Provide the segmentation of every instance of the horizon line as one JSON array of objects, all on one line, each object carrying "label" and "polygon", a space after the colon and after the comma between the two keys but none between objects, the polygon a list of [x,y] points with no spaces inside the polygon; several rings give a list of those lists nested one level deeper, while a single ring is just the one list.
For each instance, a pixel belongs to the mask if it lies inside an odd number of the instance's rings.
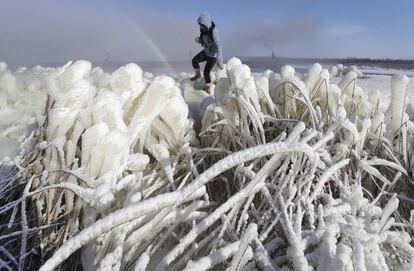
[{"label": "horizon line", "polygon": [[[414,61],[414,58],[393,58],[385,57],[381,58],[363,57],[351,57],[353,56],[345,57],[307,57],[285,56],[274,56],[276,57],[269,56],[259,55],[257,56],[234,56],[224,59],[228,60],[234,57],[241,59],[252,59],[256,58],[265,59],[286,59],[309,60],[360,60],[383,61],[400,61],[409,62]],[[40,61],[10,61],[6,59],[1,59],[0,57],[0,62],[15,64],[21,64],[28,63],[32,64],[51,63],[66,63],[71,61],[84,60],[96,63],[107,63],[111,64],[122,63],[132,63],[136,62],[143,63],[165,63],[165,61],[159,60],[142,60],[137,59],[127,60],[123,59],[110,61],[104,60],[94,60],[82,58],[81,57],[76,59]],[[170,59],[169,62],[188,62],[188,59]]]}]

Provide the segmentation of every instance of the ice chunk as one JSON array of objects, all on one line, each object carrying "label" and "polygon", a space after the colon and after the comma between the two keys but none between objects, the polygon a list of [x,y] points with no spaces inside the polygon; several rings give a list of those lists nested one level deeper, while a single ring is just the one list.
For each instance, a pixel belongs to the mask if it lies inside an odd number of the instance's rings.
[{"label": "ice chunk", "polygon": [[110,83],[112,90],[120,94],[123,92],[128,91],[132,92],[134,96],[138,96],[142,93],[146,86],[146,84],[143,80],[143,73],[142,69],[138,65],[134,63],[130,63],[125,66],[120,68],[112,73],[111,80],[110,78]]},{"label": "ice chunk", "polygon": [[142,171],[144,170],[146,166],[149,162],[150,161],[148,156],[144,154],[139,153],[135,153],[129,155],[127,163],[127,169],[133,171],[137,172]]},{"label": "ice chunk", "polygon": [[59,78],[59,86],[64,89],[70,88],[75,82],[87,76],[90,71],[92,66],[90,62],[88,61],[80,60],[78,61],[66,68]]}]

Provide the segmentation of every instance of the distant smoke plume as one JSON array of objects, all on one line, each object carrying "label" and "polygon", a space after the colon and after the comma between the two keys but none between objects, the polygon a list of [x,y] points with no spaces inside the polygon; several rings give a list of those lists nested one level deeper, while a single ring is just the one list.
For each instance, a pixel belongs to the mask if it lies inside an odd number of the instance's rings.
[{"label": "distant smoke plume", "polygon": [[230,47],[229,49],[239,54],[248,51],[252,48],[257,50],[257,47],[263,47],[269,52],[282,50],[285,46],[294,44],[295,43],[309,43],[318,33],[319,24],[317,19],[312,16],[304,16],[306,17],[293,18],[288,21],[278,24],[274,23],[250,22],[246,25],[238,25],[236,29],[233,30],[231,34],[225,37],[225,41]]}]

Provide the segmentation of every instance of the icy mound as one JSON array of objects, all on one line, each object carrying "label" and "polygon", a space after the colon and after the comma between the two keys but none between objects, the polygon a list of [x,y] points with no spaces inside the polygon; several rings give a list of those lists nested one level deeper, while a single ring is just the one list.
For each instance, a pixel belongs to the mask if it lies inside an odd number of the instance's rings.
[{"label": "icy mound", "polygon": [[[279,74],[269,71],[260,76],[252,76],[250,68],[234,57],[226,64],[226,68],[215,73],[214,99],[206,98],[197,114],[202,116],[200,132],[196,135],[182,93],[192,89],[184,74],[176,80],[166,76],[154,76],[145,73],[134,63],[109,74],[83,60],[55,69],[42,69],[43,91],[48,96],[44,113],[37,118],[37,130],[26,140],[22,153],[15,161],[20,173],[1,188],[1,213],[7,228],[0,238],[9,240],[3,249],[17,261],[3,260],[5,266],[45,270],[82,268],[86,270],[407,270],[414,269],[414,249],[411,245],[412,228],[413,158],[414,126],[405,113],[407,77],[397,76],[392,79],[392,100],[388,109],[378,92],[366,93],[357,84],[358,73],[353,69],[345,73],[338,84],[330,84],[331,74],[318,64],[313,65],[304,78],[297,75],[292,67],[284,66]],[[42,255],[42,261],[33,251]]]},{"label": "icy mound", "polygon": [[45,85],[45,76],[49,73],[50,69],[37,66],[30,69],[20,68],[14,73],[7,69],[7,65],[3,61],[0,65],[0,162],[6,156],[13,157],[17,155],[18,148],[20,144],[30,133],[33,129],[36,123],[35,118],[35,112],[42,109],[46,100]]}]

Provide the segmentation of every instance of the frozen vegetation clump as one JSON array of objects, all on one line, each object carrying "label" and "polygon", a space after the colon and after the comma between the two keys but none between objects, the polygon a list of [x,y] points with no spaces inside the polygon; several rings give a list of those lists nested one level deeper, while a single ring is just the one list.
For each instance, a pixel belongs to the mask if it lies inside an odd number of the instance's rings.
[{"label": "frozen vegetation clump", "polygon": [[14,73],[9,70],[4,62],[0,62],[0,161],[6,155],[16,157],[19,146],[30,133],[36,125],[35,112],[43,107],[46,99],[45,88],[45,77],[48,72],[48,68],[43,68],[38,66],[28,69],[24,68],[20,68]]},{"label": "frozen vegetation clump", "polygon": [[[36,130],[26,139],[21,152],[12,165],[17,173],[1,182],[1,265],[9,270],[31,268],[45,271],[60,268],[70,270],[414,270],[413,223],[413,148],[414,126],[406,114],[406,98],[407,76],[397,76],[392,79],[392,99],[388,109],[378,92],[366,93],[357,85],[358,70],[337,67],[330,73],[318,64],[313,65],[305,76],[298,75],[292,66],[284,66],[278,74],[270,71],[253,77],[249,67],[232,57],[223,69],[215,73],[214,102],[205,103],[199,131],[195,131],[178,81],[166,76],[152,76],[135,64],[129,64],[109,74],[85,61],[70,63],[61,68],[41,69],[42,74],[28,73],[44,83],[37,88],[47,96],[43,112],[36,117]],[[331,76],[342,76],[338,84],[330,84]]]},{"label": "frozen vegetation clump", "polygon": [[332,65],[329,71],[330,75],[333,77],[339,77],[343,75],[352,71],[356,74],[358,78],[360,78],[364,77],[364,75],[357,67],[353,65],[346,67],[345,68],[342,64]]}]

